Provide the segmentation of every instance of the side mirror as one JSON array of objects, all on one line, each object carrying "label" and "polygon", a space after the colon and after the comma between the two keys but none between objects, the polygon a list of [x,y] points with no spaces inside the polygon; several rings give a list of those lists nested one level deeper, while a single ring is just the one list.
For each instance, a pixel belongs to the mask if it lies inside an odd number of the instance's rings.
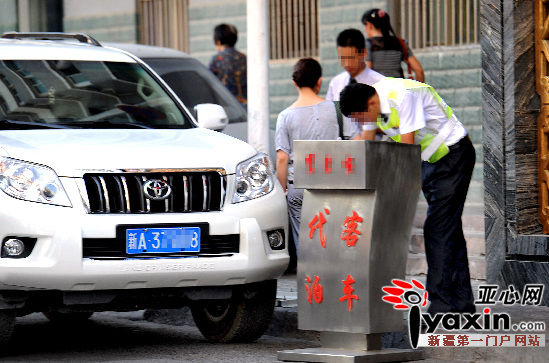
[{"label": "side mirror", "polygon": [[227,126],[228,122],[228,117],[223,107],[219,105],[207,103],[208,104],[199,104],[194,107],[194,109],[199,126],[205,128],[217,131],[221,131]]}]

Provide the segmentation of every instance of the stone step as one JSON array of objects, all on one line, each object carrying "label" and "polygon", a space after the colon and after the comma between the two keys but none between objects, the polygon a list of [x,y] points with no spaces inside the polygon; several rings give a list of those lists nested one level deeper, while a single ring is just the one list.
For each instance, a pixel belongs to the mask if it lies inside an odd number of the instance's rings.
[{"label": "stone step", "polygon": [[[485,242],[484,233],[478,232],[474,232],[468,231],[464,229],[464,233],[467,247],[468,255],[485,255]],[[410,253],[425,253],[423,230],[415,228],[412,231],[411,239],[409,249]]]},{"label": "stone step", "polygon": [[[466,235],[470,233],[484,234],[484,216],[466,214],[462,214],[462,223],[464,234]],[[414,218],[413,227],[414,229],[423,230],[423,225],[425,221],[426,215],[424,214],[416,214]]]},{"label": "stone step", "polygon": [[[483,206],[484,200],[484,187],[482,179],[478,181],[472,180],[470,184],[466,200],[465,207],[465,211],[470,207],[476,209],[480,206]],[[418,204],[419,205],[424,203],[426,207],[426,201],[422,192],[420,192]],[[483,217],[484,213],[482,208],[482,213],[480,213]]]},{"label": "stone step", "polygon": [[[466,203],[462,217],[463,230],[467,245],[470,272],[471,278],[479,280],[484,280],[486,276],[485,243],[484,228],[484,205],[481,203]],[[425,254],[423,230],[423,224],[425,220],[427,208],[427,203],[421,198],[417,206],[410,242],[407,266],[407,275],[425,275],[427,271],[427,263],[425,258]]]},{"label": "stone step", "polygon": [[[406,275],[411,276],[426,275],[427,271],[427,263],[426,258],[424,253],[409,253],[407,262],[406,271]],[[470,275],[472,279],[479,280],[486,280],[486,260],[484,256],[472,256],[468,256]]]},{"label": "stone step", "polygon": [[[469,233],[475,233],[484,234],[484,206],[481,204],[472,203],[470,204],[466,204],[462,216],[462,223],[465,236]],[[414,228],[422,229],[426,216],[427,204],[424,200],[420,200],[417,206],[416,213],[414,219]]]},{"label": "stone step", "polygon": [[[471,214],[480,215],[484,216],[484,200],[477,202],[466,203],[464,209],[464,214],[466,213]],[[417,210],[420,211],[426,212],[427,208],[427,204],[424,198],[420,198],[419,202],[418,200]],[[424,194],[420,193],[421,197]]]}]

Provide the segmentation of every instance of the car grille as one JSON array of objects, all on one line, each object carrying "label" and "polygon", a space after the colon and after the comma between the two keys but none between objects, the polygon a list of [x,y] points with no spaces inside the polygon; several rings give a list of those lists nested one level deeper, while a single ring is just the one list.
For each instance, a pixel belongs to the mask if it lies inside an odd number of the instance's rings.
[{"label": "car grille", "polygon": [[167,257],[189,256],[212,257],[224,256],[239,252],[239,234],[233,234],[229,235],[209,235],[201,239],[200,252],[182,252],[165,254],[127,254],[125,241],[120,238],[83,238],[83,258],[102,259],[139,258],[151,258],[160,256]]},{"label": "car grille", "polygon": [[[218,211],[222,209],[226,192],[226,177],[219,171],[194,171],[190,172],[148,173],[121,173],[85,174],[84,178],[89,204],[90,213],[166,213]],[[171,194],[165,200],[153,200],[146,197],[144,193],[144,186],[147,181],[153,179],[165,181],[171,188]]]}]

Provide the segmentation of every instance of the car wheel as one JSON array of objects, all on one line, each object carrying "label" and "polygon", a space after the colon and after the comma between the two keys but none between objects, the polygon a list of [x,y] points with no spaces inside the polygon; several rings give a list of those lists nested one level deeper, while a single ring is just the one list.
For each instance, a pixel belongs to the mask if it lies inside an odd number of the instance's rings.
[{"label": "car wheel", "polygon": [[68,313],[55,311],[42,313],[53,323],[61,323],[65,324],[72,323],[77,323],[85,321],[89,319],[93,314],[93,312],[70,312]]},{"label": "car wheel", "polygon": [[242,286],[234,289],[232,298],[227,300],[203,300],[195,302],[191,306],[191,312],[196,325],[205,338],[213,342],[252,342],[256,340],[265,332],[269,325],[272,317],[276,296],[276,280]]},{"label": "car wheel", "polygon": [[0,310],[0,348],[4,348],[9,341],[12,335],[15,325],[16,316],[14,310]]}]

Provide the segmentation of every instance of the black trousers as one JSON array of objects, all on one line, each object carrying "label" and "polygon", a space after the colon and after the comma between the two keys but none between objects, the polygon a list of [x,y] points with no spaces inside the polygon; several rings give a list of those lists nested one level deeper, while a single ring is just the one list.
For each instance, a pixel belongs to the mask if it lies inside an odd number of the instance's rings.
[{"label": "black trousers", "polygon": [[428,204],[427,217],[424,226],[424,235],[426,256],[428,265],[427,282],[427,290],[429,295],[430,305],[428,310],[430,314],[449,312],[474,312],[475,308],[470,279],[467,255],[466,242],[463,233],[461,217],[475,162],[475,151],[468,135],[456,144],[451,146],[448,154],[435,163],[422,162],[422,189]]}]

